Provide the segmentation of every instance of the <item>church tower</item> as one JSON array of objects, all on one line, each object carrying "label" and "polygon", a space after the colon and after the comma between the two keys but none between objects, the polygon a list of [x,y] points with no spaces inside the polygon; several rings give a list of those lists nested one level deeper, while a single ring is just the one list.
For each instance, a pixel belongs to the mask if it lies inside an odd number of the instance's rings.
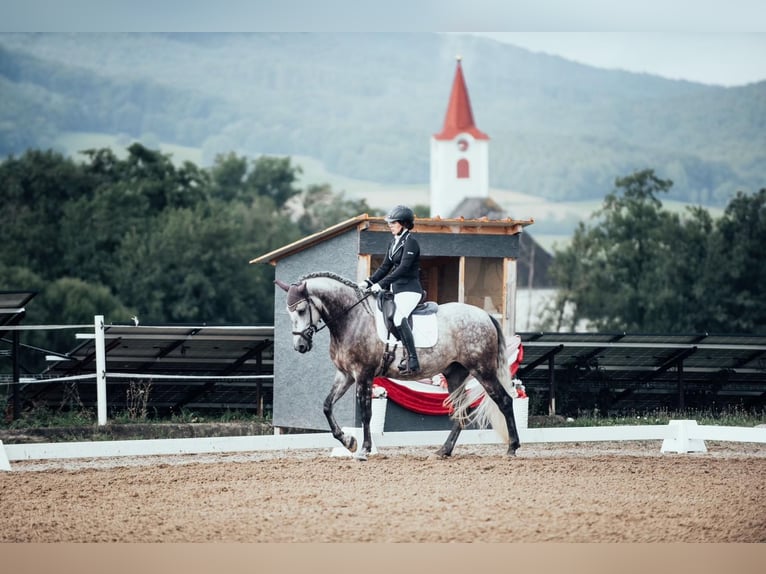
[{"label": "church tower", "polygon": [[489,194],[488,167],[488,151],[489,137],[477,128],[474,122],[470,100],[463,73],[460,56],[458,57],[455,75],[442,131],[433,135],[431,139],[430,178],[430,216],[446,218],[461,215],[452,212],[467,197],[487,198]]}]

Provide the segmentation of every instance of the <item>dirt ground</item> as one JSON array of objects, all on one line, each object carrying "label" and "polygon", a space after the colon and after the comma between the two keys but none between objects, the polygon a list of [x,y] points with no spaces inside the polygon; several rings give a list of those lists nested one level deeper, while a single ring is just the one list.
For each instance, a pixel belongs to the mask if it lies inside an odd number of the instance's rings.
[{"label": "dirt ground", "polygon": [[524,445],[515,459],[506,458],[500,445],[473,446],[458,445],[451,460],[433,457],[434,448],[387,448],[365,462],[331,456],[327,450],[242,453],[238,454],[12,462],[12,472],[0,472],[0,542],[702,542],[766,542],[766,449],[761,445],[707,442],[709,453],[660,454],[660,442]]}]

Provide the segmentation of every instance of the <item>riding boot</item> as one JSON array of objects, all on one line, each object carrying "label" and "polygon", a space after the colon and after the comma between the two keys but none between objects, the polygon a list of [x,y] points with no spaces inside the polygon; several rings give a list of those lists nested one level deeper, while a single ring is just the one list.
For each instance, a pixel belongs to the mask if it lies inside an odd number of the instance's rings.
[{"label": "riding boot", "polygon": [[414,374],[420,370],[419,363],[414,342],[414,338],[407,319],[404,319],[399,327],[399,331],[403,345],[406,349],[408,357],[406,365],[403,360],[398,367],[402,375],[410,375]]}]

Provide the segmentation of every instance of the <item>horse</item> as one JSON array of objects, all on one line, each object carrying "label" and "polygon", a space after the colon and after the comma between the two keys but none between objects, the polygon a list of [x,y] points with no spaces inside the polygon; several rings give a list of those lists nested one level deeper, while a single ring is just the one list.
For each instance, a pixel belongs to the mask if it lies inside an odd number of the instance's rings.
[{"label": "horse", "polygon": [[[455,302],[440,304],[437,311],[438,340],[434,346],[418,349],[421,370],[409,377],[399,373],[396,366],[401,355],[384,362],[387,346],[378,335],[369,290],[362,291],[357,284],[334,273],[325,271],[306,274],[290,285],[278,279],[274,282],[287,293],[286,303],[292,326],[293,348],[301,354],[312,351],[314,334],[326,327],[330,335],[329,355],[337,370],[331,389],[324,402],[323,410],[333,436],[359,460],[366,460],[372,446],[370,427],[373,378],[380,376],[407,380],[428,378],[442,373],[446,379],[449,393],[445,403],[451,410],[452,428],[445,442],[436,453],[441,458],[450,457],[462,429],[472,423],[480,427],[492,426],[508,446],[506,456],[513,457],[520,445],[512,404],[510,375],[506,361],[506,342],[499,322],[484,310],[472,305]],[[363,440],[359,452],[356,437],[343,433],[333,414],[333,407],[355,382],[356,394],[363,426]],[[467,389],[466,383],[472,375],[480,384]]]}]

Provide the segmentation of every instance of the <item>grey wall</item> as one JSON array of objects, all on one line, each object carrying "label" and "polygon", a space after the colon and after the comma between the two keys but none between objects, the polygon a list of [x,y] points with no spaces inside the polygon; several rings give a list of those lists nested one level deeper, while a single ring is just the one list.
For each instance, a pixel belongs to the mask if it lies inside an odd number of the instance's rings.
[{"label": "grey wall", "polygon": [[[275,426],[328,431],[329,427],[323,412],[323,403],[332,386],[335,370],[329,356],[329,332],[325,329],[315,335],[313,350],[303,355],[293,349],[290,319],[286,309],[286,293],[275,286],[274,404],[273,421]],[[277,263],[276,278],[289,284],[307,273],[329,271],[355,281],[358,255],[357,230],[353,229],[348,232],[285,258]],[[354,426],[355,412],[355,386],[336,404],[335,415],[340,426]]]}]

